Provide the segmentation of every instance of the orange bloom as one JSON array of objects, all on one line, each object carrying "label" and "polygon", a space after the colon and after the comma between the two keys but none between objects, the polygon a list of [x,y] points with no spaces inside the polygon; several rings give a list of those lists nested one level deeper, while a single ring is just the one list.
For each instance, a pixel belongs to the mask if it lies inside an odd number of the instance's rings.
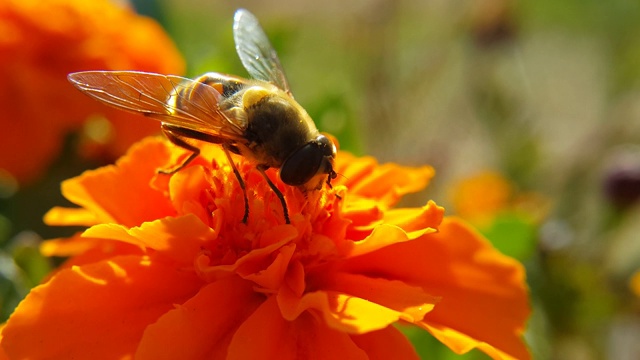
[{"label": "orange bloom", "polygon": [[[74,89],[66,79],[68,73],[81,70],[140,70],[163,73],[181,74],[184,70],[184,62],[174,45],[158,24],[108,0],[5,0],[0,3],[0,75],[3,80],[0,90],[0,105],[4,111],[0,119],[0,140],[3,150],[0,154],[0,169],[23,181],[31,180],[38,176],[59,152],[63,138],[68,132],[80,130],[86,124],[85,148],[106,156],[119,156],[134,142],[147,135],[157,133],[157,124],[139,120],[136,115],[125,114],[97,103]],[[94,120],[85,123],[91,115]],[[95,144],[103,145],[97,149]]]},{"label": "orange bloom", "polygon": [[462,217],[480,228],[485,228],[500,214],[508,212],[518,212],[533,222],[538,222],[547,215],[549,205],[547,200],[540,195],[535,193],[518,192],[509,180],[497,172],[489,171],[484,171],[459,181],[452,189],[451,194],[452,202],[458,216]]},{"label": "orange bloom", "polygon": [[630,287],[632,291],[635,295],[640,297],[640,271],[637,271],[637,272],[633,274],[629,282]]},{"label": "orange bloom", "polygon": [[[79,236],[46,242],[41,250],[48,255],[72,257],[43,284],[33,289],[12,315],[2,333],[3,350],[13,358],[154,359],[336,359],[417,359],[416,353],[407,339],[392,325],[399,322],[424,328],[459,354],[476,347],[497,359],[526,359],[530,356],[520,336],[529,313],[523,267],[495,250],[473,230],[455,218],[443,218],[443,209],[431,201],[422,208],[391,208],[403,195],[423,188],[434,174],[431,167],[407,168],[392,164],[378,165],[374,158],[358,158],[343,152],[337,154],[335,187],[303,195],[299,190],[274,181],[286,198],[292,224],[285,224],[281,204],[254,166],[241,157],[233,157],[248,189],[250,213],[247,225],[241,222],[244,212],[243,194],[220,147],[204,144],[201,156],[174,175],[157,174],[157,168],[170,168],[186,155],[184,151],[158,138],[147,138],[116,163],[63,182],[62,193],[81,208],[54,208],[44,218],[49,224],[90,226]],[[278,179],[275,170],[267,171],[272,180]]]},{"label": "orange bloom", "polygon": [[475,220],[481,223],[495,217],[497,213],[505,209],[511,200],[512,194],[512,188],[510,183],[501,175],[497,173],[489,171],[485,171],[463,180],[457,184],[452,192],[453,203],[458,215],[466,219]]}]

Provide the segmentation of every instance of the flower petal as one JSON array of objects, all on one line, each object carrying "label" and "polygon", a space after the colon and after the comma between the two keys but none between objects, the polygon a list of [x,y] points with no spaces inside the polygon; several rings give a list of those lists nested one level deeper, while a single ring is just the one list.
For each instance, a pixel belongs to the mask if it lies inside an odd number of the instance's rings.
[{"label": "flower petal", "polygon": [[[459,221],[450,218],[441,229],[440,233],[433,235],[439,245],[445,245],[452,258],[448,269],[443,272],[440,284],[434,286],[428,291],[442,296],[442,300],[434,310],[425,317],[424,324],[432,326],[428,329],[445,344],[450,345],[445,339],[451,339],[454,344],[461,334],[473,341],[477,347],[495,358],[528,359],[530,355],[521,337],[530,311],[528,303],[524,269],[520,263],[499,253],[470,228]],[[454,331],[434,331],[437,326],[448,328]],[[469,299],[473,299],[473,306],[469,306]],[[453,336],[453,332],[460,333]]]},{"label": "flower petal", "polygon": [[40,245],[40,251],[43,256],[51,257],[52,256],[66,257],[78,255],[98,246],[97,242],[101,240],[83,238],[78,234],[69,238],[54,239],[43,241]]},{"label": "flower petal", "polygon": [[173,267],[138,256],[124,256],[84,266],[77,266],[59,271],[50,281],[33,289],[21,303],[9,320],[3,332],[3,346],[10,358],[116,359],[133,354],[145,328],[162,314],[171,309],[175,303],[181,303],[196,292],[201,282],[191,273],[177,271]]},{"label": "flower petal", "polygon": [[[8,360],[9,358],[6,352],[5,351],[3,346],[0,346],[0,356],[0,360]],[[3,335],[2,333],[5,327],[6,327],[6,323],[2,324],[0,324],[0,345],[3,343]]]},{"label": "flower petal", "polygon": [[352,340],[362,349],[367,353],[369,360],[385,360],[389,359],[400,360],[416,360],[421,359],[411,343],[399,330],[392,326],[386,328],[360,335],[351,335]]},{"label": "flower petal", "polygon": [[384,223],[395,225],[408,232],[418,231],[425,228],[438,228],[444,216],[444,208],[437,205],[433,201],[429,201],[426,206],[419,208],[406,208],[392,209],[387,211],[384,216]]},{"label": "flower petal", "polygon": [[373,230],[377,225],[381,224],[384,216],[384,210],[376,200],[349,196],[344,203],[343,214],[344,218],[349,220],[349,221],[345,230],[345,238],[352,240],[361,240],[370,235]]},{"label": "flower petal", "polygon": [[[422,287],[429,293],[442,299],[424,318],[422,325],[455,350],[465,351],[484,342],[481,351],[491,346],[497,351],[516,358],[528,358],[529,354],[521,338],[524,325],[529,314],[529,308],[523,268],[518,262],[501,254],[477,233],[472,230],[461,221],[453,218],[445,218],[437,233],[427,234],[416,240],[404,242],[356,257],[346,259],[343,269],[352,273],[372,274],[389,279],[401,279],[410,284]],[[460,346],[460,339],[466,339],[468,346]],[[438,328],[450,330],[437,332]]]},{"label": "flower petal", "polygon": [[342,332],[360,334],[381,329],[401,319],[404,314],[367,300],[350,295],[333,291],[318,291],[305,293],[301,298],[297,297],[291,292],[284,288],[277,295],[278,304],[283,317],[292,322],[310,310],[317,310],[323,317],[328,327]]},{"label": "flower petal", "polygon": [[105,223],[116,223],[128,226],[136,226],[143,222],[174,215],[175,211],[162,191],[156,190],[149,186],[150,181],[156,174],[157,169],[165,167],[170,155],[166,143],[157,138],[148,138],[130,148],[132,149],[114,165],[86,172],[81,176],[67,180],[62,183],[62,192],[65,197],[76,204],[92,212],[99,221]]},{"label": "flower petal", "polygon": [[526,360],[531,358],[530,354],[523,352],[515,356],[485,342],[473,337],[452,329],[445,326],[424,323],[420,323],[419,326],[429,331],[433,336],[446,345],[453,351],[458,354],[464,354],[475,348],[481,350],[494,359],[507,360]]},{"label": "flower petal", "polygon": [[68,268],[75,265],[84,265],[93,263],[116,256],[131,255],[143,255],[141,247],[122,242],[110,240],[84,238],[79,234],[67,239],[56,239],[45,241],[40,245],[40,250],[43,255],[48,256],[69,257],[61,267]]},{"label": "flower petal", "polygon": [[275,297],[272,296],[259,307],[240,327],[234,336],[230,345],[227,359],[231,360],[258,359],[278,359],[287,360],[308,359],[312,360],[321,359],[368,359],[366,353],[356,345],[347,334],[328,328],[321,320],[309,313],[303,313],[293,321],[284,320],[280,313]]},{"label": "flower petal", "polygon": [[[444,213],[444,209],[436,205],[433,201],[429,201],[427,205],[417,210],[411,209],[407,209],[391,210],[386,213],[390,214],[384,216],[385,222],[381,224],[373,223],[369,229],[354,229],[350,228],[347,233],[347,236],[356,236],[347,238],[360,241],[345,241],[340,243],[341,247],[341,253],[350,256],[357,256],[397,243],[415,239],[427,233],[435,232],[437,227],[441,223]],[[365,233],[367,236],[360,240]],[[360,230],[360,234],[356,233]]]},{"label": "flower petal", "polygon": [[91,226],[100,223],[95,215],[95,214],[83,208],[74,208],[54,207],[47,212],[44,217],[44,222],[49,225],[56,226]]},{"label": "flower petal", "polygon": [[336,179],[336,185],[344,185],[348,187],[351,195],[356,195],[377,200],[387,207],[393,205],[404,195],[422,190],[436,173],[431,166],[416,167],[405,167],[391,163],[378,165],[374,157],[357,158],[347,152],[340,152],[336,160],[336,172],[342,175]]},{"label": "flower petal", "polygon": [[146,328],[136,354],[135,359],[151,359],[155,360],[166,359],[226,359],[227,348],[235,331],[245,320],[264,300],[264,296],[253,291],[252,283],[236,277],[228,277],[204,286],[195,296],[164,315],[155,323]]},{"label": "flower petal", "polygon": [[181,264],[192,264],[193,260],[202,249],[204,244],[215,239],[218,235],[210,228],[201,222],[197,216],[190,214],[174,218],[169,217],[145,223],[140,226],[129,229],[124,226],[115,224],[102,224],[91,227],[84,232],[83,236],[92,238],[118,240],[145,248],[150,248],[165,256],[169,257]]},{"label": "flower petal", "polygon": [[425,234],[435,232],[437,229],[427,228],[415,231],[409,234],[397,226],[387,224],[383,224],[374,228],[373,232],[365,239],[358,241],[345,241],[341,243],[341,253],[349,257],[357,257],[389,246],[394,244],[413,240]]},{"label": "flower petal", "polygon": [[274,253],[275,257],[271,263],[263,269],[253,269],[246,267],[238,269],[238,274],[249,280],[266,289],[278,289],[284,280],[290,261],[295,251],[296,246],[293,244],[287,244]]},{"label": "flower petal", "polygon": [[190,166],[172,175],[169,184],[172,205],[178,214],[194,214],[200,218],[203,222],[207,223],[212,212],[202,206],[203,201],[203,197],[212,196],[207,192],[210,192],[211,185],[204,167],[200,166]]},{"label": "flower petal", "polygon": [[[196,270],[201,277],[207,281],[212,282],[220,278],[228,276],[233,273],[237,273],[245,278],[250,277],[267,287],[280,283],[286,271],[286,265],[289,260],[294,249],[287,249],[287,245],[297,234],[295,228],[289,226],[290,231],[283,232],[283,237],[279,242],[270,244],[265,247],[253,250],[238,259],[231,264],[211,264],[211,257],[204,253],[199,255],[195,262]],[[267,272],[261,275],[265,271]]]},{"label": "flower petal", "polygon": [[412,323],[423,319],[425,315],[434,308],[439,299],[426,293],[422,288],[408,285],[400,281],[395,281],[355,274],[332,272],[331,275],[323,279],[315,279],[310,281],[326,290],[346,293],[370,301],[401,313],[401,319]]}]

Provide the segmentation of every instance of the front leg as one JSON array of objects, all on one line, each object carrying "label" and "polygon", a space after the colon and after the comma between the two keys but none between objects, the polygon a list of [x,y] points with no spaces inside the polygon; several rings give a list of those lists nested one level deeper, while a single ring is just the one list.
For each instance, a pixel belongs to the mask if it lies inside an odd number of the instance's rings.
[{"label": "front leg", "polygon": [[268,166],[262,165],[258,165],[257,168],[262,175],[265,179],[270,187],[279,199],[281,203],[283,209],[283,213],[286,224],[290,224],[290,221],[286,202],[282,193],[275,185],[267,175],[265,171],[268,169]]},{"label": "front leg", "polygon": [[186,136],[180,132],[180,128],[169,125],[162,124],[161,128],[163,133],[169,141],[175,145],[191,152],[189,156],[181,163],[169,169],[159,169],[158,173],[170,175],[176,173],[182,169],[197,157],[200,153],[200,149],[197,147],[188,143],[185,139]]},{"label": "front leg", "polygon": [[248,220],[249,212],[249,207],[247,193],[245,184],[238,170],[233,161],[229,152],[231,150],[230,145],[224,143],[223,148],[224,152],[230,164],[238,182],[243,192],[244,201],[245,209],[243,218],[242,222],[246,224]]},{"label": "front leg", "polygon": [[160,173],[167,174],[172,174],[182,169],[197,157],[200,153],[200,149],[187,141],[187,139],[193,139],[215,144],[224,144],[228,150],[237,154],[240,153],[235,145],[220,137],[204,133],[190,129],[163,123],[161,127],[163,133],[167,138],[171,142],[175,145],[191,152],[191,154],[180,164],[170,169],[159,170]]}]

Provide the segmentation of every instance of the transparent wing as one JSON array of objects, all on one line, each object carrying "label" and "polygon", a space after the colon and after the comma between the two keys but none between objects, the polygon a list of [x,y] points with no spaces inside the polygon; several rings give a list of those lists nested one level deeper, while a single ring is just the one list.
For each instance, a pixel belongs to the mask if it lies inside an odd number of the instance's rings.
[{"label": "transparent wing", "polygon": [[240,138],[246,127],[246,119],[230,118],[220,109],[219,104],[223,99],[222,95],[214,88],[201,82],[176,76],[130,71],[88,71],[69,74],[68,79],[77,88],[86,94],[108,105],[124,110],[144,115],[168,124],[233,139]]},{"label": "transparent wing", "polygon": [[284,91],[291,95],[290,88],[281,65],[278,57],[256,17],[246,9],[240,9],[235,12],[233,30],[235,43],[237,52],[243,65],[252,77],[256,79],[272,83]]}]

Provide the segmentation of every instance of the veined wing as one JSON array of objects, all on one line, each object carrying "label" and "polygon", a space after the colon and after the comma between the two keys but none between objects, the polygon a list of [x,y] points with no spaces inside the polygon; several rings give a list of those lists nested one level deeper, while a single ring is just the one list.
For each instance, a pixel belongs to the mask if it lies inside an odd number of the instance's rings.
[{"label": "veined wing", "polygon": [[291,95],[289,85],[276,52],[273,48],[260,24],[255,16],[246,9],[240,9],[235,12],[233,30],[235,43],[237,52],[243,65],[253,78],[271,83],[277,86],[282,90]]},{"label": "veined wing", "polygon": [[219,104],[223,99],[222,95],[214,88],[201,82],[176,76],[132,71],[88,71],[69,74],[68,79],[77,88],[86,94],[108,105],[124,110],[144,115],[168,124],[232,139],[240,138],[246,127],[246,119],[230,118],[220,109]]}]

